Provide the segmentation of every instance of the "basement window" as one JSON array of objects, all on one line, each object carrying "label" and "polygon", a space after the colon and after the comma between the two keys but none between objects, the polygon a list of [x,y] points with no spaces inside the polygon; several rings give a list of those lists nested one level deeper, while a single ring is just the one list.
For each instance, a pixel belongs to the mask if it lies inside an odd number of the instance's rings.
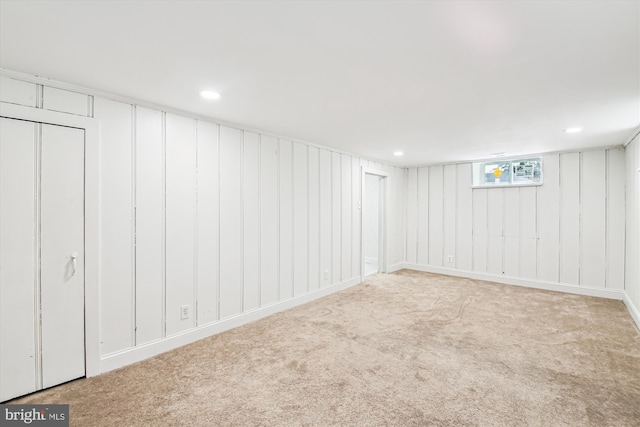
[{"label": "basement window", "polygon": [[543,181],[542,168],[542,160],[538,157],[527,157],[529,158],[505,159],[499,159],[483,162],[477,162],[472,164],[473,176],[473,187],[492,187],[515,186],[541,185]]}]

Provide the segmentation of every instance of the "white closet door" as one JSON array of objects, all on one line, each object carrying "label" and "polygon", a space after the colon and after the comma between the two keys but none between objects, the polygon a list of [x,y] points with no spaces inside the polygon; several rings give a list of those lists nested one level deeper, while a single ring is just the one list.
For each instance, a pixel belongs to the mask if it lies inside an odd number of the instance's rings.
[{"label": "white closet door", "polygon": [[41,305],[42,333],[42,371],[44,388],[84,376],[85,372],[84,357],[84,130],[48,125],[42,125],[41,208]]},{"label": "white closet door", "polygon": [[84,131],[78,129],[0,118],[0,402],[80,377],[85,375],[84,344]]},{"label": "white closet door", "polygon": [[36,171],[36,123],[0,118],[0,401],[35,391],[37,387],[36,370],[36,309],[35,293],[36,285],[36,205],[35,201]]}]

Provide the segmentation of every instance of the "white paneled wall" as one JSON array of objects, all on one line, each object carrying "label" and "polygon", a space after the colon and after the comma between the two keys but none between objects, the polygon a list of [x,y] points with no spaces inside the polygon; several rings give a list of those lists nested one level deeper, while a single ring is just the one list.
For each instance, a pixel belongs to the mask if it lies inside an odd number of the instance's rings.
[{"label": "white paneled wall", "polygon": [[163,113],[143,108],[136,108],[135,180],[137,189],[135,202],[136,210],[135,226],[136,234],[135,256],[136,266],[135,272],[136,294],[136,343],[142,343],[161,338],[164,333],[164,235],[165,226],[164,203],[164,175],[165,155],[163,141]]},{"label": "white paneled wall", "polygon": [[197,125],[197,236],[197,266],[196,271],[197,293],[197,318],[198,324],[206,324],[216,321],[219,317],[218,297],[220,289],[219,282],[220,261],[219,252],[220,219],[219,172],[219,129],[217,125],[211,123],[199,121]]},{"label": "white paneled wall", "polygon": [[471,164],[444,165],[409,169],[407,173],[407,264],[457,270],[595,288],[624,289],[624,169],[624,148],[614,148],[572,153],[544,155],[544,185],[533,187],[471,188]]},{"label": "white paneled wall", "polygon": [[[195,120],[171,114],[166,114],[166,134],[165,149],[166,153],[165,200],[165,324],[166,334],[171,335],[193,328],[196,324],[193,312],[195,306],[196,240],[196,159]],[[183,306],[189,307],[190,315],[186,318],[182,318],[180,310]],[[137,189],[134,181],[132,186]]]},{"label": "white paneled wall", "polygon": [[[96,118],[100,124],[100,278],[101,354],[108,357],[243,316],[299,297],[337,285],[354,282],[360,275],[361,257],[360,212],[361,166],[389,172],[387,200],[387,261],[389,268],[419,266],[582,287],[625,290],[637,313],[640,306],[639,248],[640,152],[638,138],[625,148],[544,155],[544,185],[535,187],[472,189],[470,163],[403,169],[323,148],[101,97],[4,77],[0,78],[0,101]],[[189,309],[186,318],[180,314],[185,306]]]},{"label": "white paneled wall", "polygon": [[105,354],[135,345],[135,291],[134,212],[134,163],[133,120],[134,108],[130,105],[99,98],[94,99],[94,115],[100,122],[100,226],[99,244],[100,258],[100,285],[101,323],[101,353]]},{"label": "white paneled wall", "polygon": [[220,219],[219,223],[220,229],[220,291],[219,295],[220,315],[222,319],[242,312],[243,300],[244,273],[243,264],[243,242],[244,236],[243,217],[243,182],[242,178],[243,144],[243,132],[239,130],[225,127],[220,127],[220,161],[219,165],[220,175]]},{"label": "white paneled wall", "polygon": [[625,171],[626,175],[626,251],[625,274],[625,290],[628,296],[628,302],[638,324],[640,327],[640,136],[636,136],[634,140],[626,148],[625,159],[626,167]]},{"label": "white paneled wall", "polygon": [[[101,355],[120,354],[229,319],[335,285],[355,282],[360,275],[360,184],[362,166],[389,171],[390,181],[388,200],[388,263],[391,268],[404,262],[405,196],[405,169],[369,161],[323,148],[114,100],[4,77],[0,79],[0,101],[97,118],[100,128],[100,273]],[[187,307],[188,316],[182,316],[182,307]]]}]

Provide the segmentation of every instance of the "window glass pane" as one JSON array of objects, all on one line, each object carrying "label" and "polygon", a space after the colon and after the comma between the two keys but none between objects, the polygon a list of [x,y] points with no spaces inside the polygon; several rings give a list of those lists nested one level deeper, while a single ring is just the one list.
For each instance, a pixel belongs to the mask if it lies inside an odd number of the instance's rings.
[{"label": "window glass pane", "polygon": [[537,159],[524,159],[520,160],[516,160],[512,162],[513,183],[537,183],[541,182],[541,162]]},{"label": "window glass pane", "polygon": [[485,163],[482,168],[484,176],[484,184],[490,185],[503,184],[510,184],[511,173],[510,162],[508,161],[503,161],[501,162],[493,162]]}]

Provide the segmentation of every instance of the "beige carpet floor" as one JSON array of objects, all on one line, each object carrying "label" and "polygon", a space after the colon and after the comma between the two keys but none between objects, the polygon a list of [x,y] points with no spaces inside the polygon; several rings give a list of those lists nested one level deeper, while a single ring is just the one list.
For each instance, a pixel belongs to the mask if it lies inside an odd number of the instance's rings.
[{"label": "beige carpet floor", "polygon": [[98,377],[80,380],[19,399],[11,403],[70,403],[72,426],[334,426],[640,426],[640,335],[622,302],[403,270],[393,274],[369,276],[365,283],[316,301]]}]

